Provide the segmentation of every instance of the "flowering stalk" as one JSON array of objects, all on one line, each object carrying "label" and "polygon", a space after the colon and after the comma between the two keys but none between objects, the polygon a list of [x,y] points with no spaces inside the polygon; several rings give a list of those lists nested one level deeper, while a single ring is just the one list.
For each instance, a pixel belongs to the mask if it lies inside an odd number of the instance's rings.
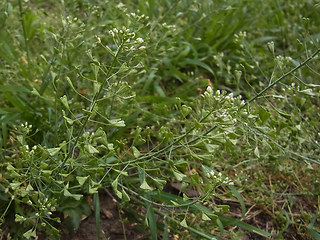
[{"label": "flowering stalk", "polygon": [[117,50],[116,54],[115,54],[112,62],[108,72],[104,81],[101,85],[98,91],[94,96],[92,100],[88,111],[90,113],[88,114],[87,114],[78,134],[75,139],[73,145],[71,149],[65,157],[63,161],[58,168],[58,169],[54,174],[54,176],[57,176],[62,170],[65,165],[66,161],[71,157],[76,147],[82,132],[83,132],[92,114],[94,108],[101,93],[108,81],[112,75],[117,62],[118,57],[125,43],[125,41],[123,40]]}]

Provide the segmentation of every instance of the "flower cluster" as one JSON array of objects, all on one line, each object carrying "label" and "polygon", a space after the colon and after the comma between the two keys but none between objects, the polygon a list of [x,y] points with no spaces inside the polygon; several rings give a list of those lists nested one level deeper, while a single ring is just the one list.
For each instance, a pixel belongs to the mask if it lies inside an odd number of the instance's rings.
[{"label": "flower cluster", "polygon": [[244,30],[244,32],[240,31],[239,33],[234,35],[235,39],[235,42],[240,44],[240,47],[243,48],[244,48],[245,44],[244,46],[244,42],[247,36],[247,34]]},{"label": "flower cluster", "polygon": [[[136,35],[135,33],[130,31],[131,30],[125,27],[120,28],[122,29],[113,28],[112,30],[109,30],[109,34],[112,36],[116,44],[120,45],[122,41],[123,42],[125,43],[125,50],[129,50],[131,51],[136,50],[137,46],[139,50],[144,50],[146,47],[142,45],[144,42],[144,41],[141,37],[137,37],[136,39]],[[97,38],[98,42],[101,42],[100,38],[98,36]]]},{"label": "flower cluster", "polygon": [[288,63],[292,62],[292,58],[290,57],[286,57],[279,55],[280,56],[276,56],[275,59],[276,62],[279,67],[282,68],[284,66],[288,65]]},{"label": "flower cluster", "polygon": [[30,124],[27,123],[29,122],[24,122],[26,123],[23,123],[20,125],[22,129],[22,131],[24,134],[28,134],[31,130],[33,126]]},{"label": "flower cluster", "polygon": [[29,145],[25,145],[21,147],[21,150],[25,153],[34,154],[35,150],[37,149],[37,145],[35,145],[30,149]]},{"label": "flower cluster", "polygon": [[239,105],[241,106],[245,105],[245,101],[243,99],[242,101],[242,96],[240,95],[236,97],[234,97],[233,93],[229,93],[228,95],[227,91],[223,90],[216,90],[218,91],[214,92],[211,86],[208,86],[205,92],[201,95],[203,99],[208,100],[214,100],[218,102],[227,102],[233,104]]},{"label": "flower cluster", "polygon": [[213,179],[215,183],[220,184],[227,184],[234,185],[234,184],[230,178],[225,176],[223,176],[221,172],[217,173],[213,170],[211,170],[211,171],[207,173],[207,177]]},{"label": "flower cluster", "polygon": [[168,25],[165,21],[162,25],[162,27],[166,28],[167,29],[171,29],[175,30],[176,29],[176,25]]},{"label": "flower cluster", "polygon": [[143,15],[145,14],[139,15],[140,11],[138,9],[137,13],[132,12],[129,14],[125,14],[129,17],[132,17],[133,18],[137,21],[142,22],[147,22],[145,21],[149,20],[149,16]]}]

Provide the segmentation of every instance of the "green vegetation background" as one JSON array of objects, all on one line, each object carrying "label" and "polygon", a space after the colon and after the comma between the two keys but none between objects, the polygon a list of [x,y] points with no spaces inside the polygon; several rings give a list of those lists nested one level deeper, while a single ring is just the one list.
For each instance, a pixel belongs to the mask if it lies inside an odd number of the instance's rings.
[{"label": "green vegetation background", "polygon": [[[134,220],[139,230],[145,232],[150,231],[150,239],[178,237],[182,239],[238,239],[260,235],[268,239],[320,239],[319,226],[319,195],[320,191],[319,172],[320,133],[319,128],[319,38],[320,6],[317,1],[261,1],[210,1],[206,0],[118,1],[71,0],[66,1],[6,0],[0,2],[0,160],[0,214],[1,234],[15,239],[36,237],[39,232],[45,231],[49,239],[59,238],[60,222],[64,221],[70,231],[77,230],[82,216],[94,213],[96,219],[97,239],[101,239],[99,199],[98,189],[109,188],[121,208],[136,216]],[[173,194],[168,190],[173,185],[180,194]],[[90,206],[88,200],[92,195],[94,200]]]}]

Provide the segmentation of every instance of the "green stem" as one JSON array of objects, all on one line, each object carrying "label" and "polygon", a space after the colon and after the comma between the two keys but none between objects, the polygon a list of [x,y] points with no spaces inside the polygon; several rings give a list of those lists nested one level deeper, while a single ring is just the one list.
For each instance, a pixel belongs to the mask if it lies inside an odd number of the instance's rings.
[{"label": "green stem", "polygon": [[124,44],[124,42],[123,41],[117,50],[117,51],[114,57],[111,65],[108,72],[105,80],[101,85],[98,92],[95,94],[91,102],[91,104],[88,110],[91,114],[86,115],[84,122],[81,127],[78,134],[75,139],[72,149],[68,152],[67,156],[65,157],[63,161],[60,165],[58,169],[53,176],[54,177],[58,175],[62,170],[64,167],[66,162],[72,155],[76,147],[80,137],[86,126],[86,125],[90,119],[94,108],[101,93],[108,81],[110,76],[112,75],[114,69],[117,62],[118,57],[121,51]]},{"label": "green stem", "polygon": [[[216,237],[200,231],[192,227],[188,226],[187,226],[183,228],[185,228],[191,232],[192,232],[206,239],[214,240],[217,239]],[[179,225],[180,225],[180,222],[177,220],[156,209],[154,209],[155,212],[162,217],[165,217],[169,219]],[[143,202],[136,198],[133,198],[133,200],[142,205],[144,204]]]},{"label": "green stem", "polygon": [[320,48],[319,48],[309,57],[303,62],[299,64],[299,65],[292,69],[288,72],[283,75],[275,81],[274,82],[270,84],[265,88],[261,91],[255,96],[245,103],[246,104],[241,107],[242,108],[246,106],[257,99],[259,97],[262,95],[271,88],[275,85],[280,82],[284,79],[289,75],[291,74],[305,65],[311,60],[320,52]]}]

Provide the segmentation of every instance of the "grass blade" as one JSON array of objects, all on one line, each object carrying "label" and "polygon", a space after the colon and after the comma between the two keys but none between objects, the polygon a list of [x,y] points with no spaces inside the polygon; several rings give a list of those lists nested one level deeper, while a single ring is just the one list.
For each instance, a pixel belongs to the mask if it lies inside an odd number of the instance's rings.
[{"label": "grass blade", "polygon": [[95,223],[97,234],[97,239],[100,240],[101,240],[101,235],[100,218],[100,203],[99,194],[97,193],[96,192],[93,196],[94,207],[94,211]]}]

